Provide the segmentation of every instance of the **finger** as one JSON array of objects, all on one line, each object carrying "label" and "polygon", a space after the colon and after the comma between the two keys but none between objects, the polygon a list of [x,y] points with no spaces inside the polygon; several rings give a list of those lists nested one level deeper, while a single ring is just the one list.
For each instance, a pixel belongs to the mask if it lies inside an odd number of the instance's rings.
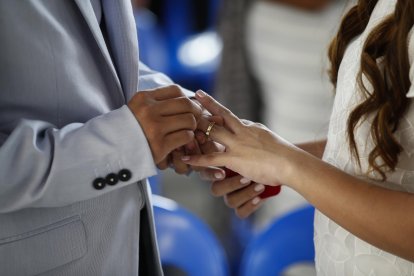
[{"label": "finger", "polygon": [[256,211],[256,210],[260,208],[265,201],[266,200],[259,198],[261,197],[256,197],[241,206],[235,209],[235,212],[238,217],[242,219],[246,218]]},{"label": "finger", "polygon": [[224,152],[226,147],[214,141],[208,140],[207,140],[204,144],[200,145],[201,153],[206,154],[212,153],[215,152]]},{"label": "finger", "polygon": [[[198,143],[196,139],[193,140],[193,141],[185,145],[184,148],[185,155],[197,155],[202,154],[201,150]],[[202,171],[205,168],[196,166],[191,166],[191,169],[198,172]],[[181,159],[180,162],[182,162]]]},{"label": "finger", "polygon": [[190,155],[198,155],[201,153],[206,154],[216,152],[224,152],[226,149],[226,147],[214,141],[206,139],[206,135],[200,131],[197,130],[194,135],[195,135],[197,142],[198,145],[200,149],[200,153],[187,154]]},{"label": "finger", "polygon": [[219,125],[222,126],[224,126],[224,119],[220,116],[210,115],[212,116],[208,116],[207,119],[212,122],[214,122]]},{"label": "finger", "polygon": [[167,86],[147,91],[151,93],[155,100],[160,100],[158,101],[169,99],[185,96],[180,87],[176,85],[171,85]]},{"label": "finger", "polygon": [[164,170],[168,168],[169,166],[169,156],[167,156],[167,157],[162,160],[162,161],[157,164],[157,168],[161,170]]},{"label": "finger", "polygon": [[204,132],[200,130],[196,129],[195,132],[195,137],[199,145],[201,146],[208,141],[208,140]]},{"label": "finger", "polygon": [[[194,139],[194,131],[182,130],[180,131],[174,132],[167,135],[166,135],[161,143],[162,143],[163,150],[168,153],[172,152],[174,149],[179,148],[190,142]],[[183,160],[184,157],[180,157],[182,161],[188,164],[188,163]]]},{"label": "finger", "polygon": [[250,201],[257,197],[264,191],[265,187],[263,184],[259,184],[254,182],[248,186],[244,188],[228,194],[225,197],[225,203],[230,207],[235,209],[240,207],[249,201]]},{"label": "finger", "polygon": [[225,179],[220,181],[216,181],[211,184],[211,192],[214,196],[219,197],[229,194],[247,187],[251,182],[251,181],[239,175],[233,177],[229,177]]},{"label": "finger", "polygon": [[157,108],[159,108],[160,112],[161,115],[165,116],[179,114],[187,113],[191,113],[198,118],[201,116],[202,108],[197,104],[190,99],[186,97],[178,97],[180,98],[166,99],[168,100],[159,101]]},{"label": "finger", "polygon": [[221,116],[224,120],[225,125],[234,132],[238,132],[238,130],[242,127],[242,123],[240,121],[230,110],[226,108],[204,92],[200,90],[196,92],[196,99],[201,103],[203,107],[207,109],[212,115]]},{"label": "finger", "polygon": [[182,148],[175,149],[172,153],[172,162],[175,169],[175,172],[178,174],[188,174],[190,171],[190,166],[183,162],[182,163],[181,157],[185,155],[184,149],[181,147]]},{"label": "finger", "polygon": [[225,173],[223,169],[212,167],[206,167],[199,171],[199,175],[201,179],[207,181],[211,182],[223,180],[225,176]]},{"label": "finger", "polygon": [[243,119],[241,121],[243,125],[250,126],[254,124],[255,123],[249,120]]},{"label": "finger", "polygon": [[[203,116],[202,115],[201,120],[205,118],[206,120],[210,122],[214,122],[218,125],[220,126],[224,126],[224,121],[222,117],[218,116],[214,116],[208,115],[210,116]],[[208,140],[204,132],[200,130],[196,130],[196,139],[199,144],[203,144]]]},{"label": "finger", "polygon": [[174,132],[181,130],[189,130],[193,131],[197,128],[197,123],[195,117],[190,113],[186,113],[184,114],[183,114],[168,116],[163,117],[160,119],[161,121],[159,126],[158,127],[166,134]]},{"label": "finger", "polygon": [[206,134],[208,128],[209,130],[209,134],[207,138],[209,138],[222,144],[226,146],[231,145],[234,140],[234,134],[224,127],[221,126],[217,124],[214,124],[211,129],[211,125],[213,123],[209,121],[204,118],[201,118],[198,123],[196,128],[202,131]]},{"label": "finger", "polygon": [[182,156],[181,159],[184,163],[194,166],[209,167],[224,167],[224,163],[225,165],[229,160],[227,159],[231,158],[229,154],[228,153],[216,152],[212,152],[214,153],[199,155],[195,155],[191,156],[187,155],[186,156]]}]

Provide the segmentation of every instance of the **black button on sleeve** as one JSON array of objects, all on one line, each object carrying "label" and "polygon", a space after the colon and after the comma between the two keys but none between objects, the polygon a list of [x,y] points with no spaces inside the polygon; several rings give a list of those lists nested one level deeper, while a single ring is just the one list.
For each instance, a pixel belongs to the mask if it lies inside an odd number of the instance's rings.
[{"label": "black button on sleeve", "polygon": [[110,185],[112,186],[117,184],[118,182],[118,175],[114,173],[111,173],[107,175],[105,179],[106,180],[106,184]]},{"label": "black button on sleeve", "polygon": [[106,184],[106,180],[103,178],[96,178],[93,182],[93,187],[98,190],[101,190],[105,188]]},{"label": "black button on sleeve", "polygon": [[131,179],[132,175],[131,171],[127,169],[123,169],[119,171],[118,176],[119,180],[126,182],[127,181]]}]

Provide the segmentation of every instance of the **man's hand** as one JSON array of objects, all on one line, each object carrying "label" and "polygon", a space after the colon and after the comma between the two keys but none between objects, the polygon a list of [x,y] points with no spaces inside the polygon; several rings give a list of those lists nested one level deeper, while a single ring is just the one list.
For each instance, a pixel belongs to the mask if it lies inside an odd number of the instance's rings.
[{"label": "man's hand", "polygon": [[[198,137],[201,139],[198,141],[195,139],[189,143],[182,147],[178,148],[174,150],[163,160],[157,165],[159,169],[163,170],[169,167],[175,170],[176,174],[185,174],[187,175],[193,171],[198,172],[200,176],[203,180],[210,181],[215,181],[220,180],[224,178],[224,171],[220,169],[216,168],[207,168],[192,166],[188,165],[181,160],[181,157],[185,155],[195,155],[205,153],[210,153],[214,152],[223,151],[224,147],[214,142],[207,142],[205,138],[203,133],[199,133]],[[201,105],[195,98],[190,99],[202,109],[201,113],[202,115],[200,119],[206,120],[206,118],[210,118],[210,120],[215,120],[217,124],[222,124],[222,117],[212,117],[210,113],[204,108]],[[203,149],[200,148],[200,142]]]},{"label": "man's hand", "polygon": [[187,98],[178,86],[172,85],[148,91],[143,91],[135,94],[128,104],[128,106],[141,126],[148,141],[151,149],[154,160],[157,165],[165,161],[172,151],[189,143],[194,140],[194,132],[197,126],[197,122],[201,115],[201,107]]}]

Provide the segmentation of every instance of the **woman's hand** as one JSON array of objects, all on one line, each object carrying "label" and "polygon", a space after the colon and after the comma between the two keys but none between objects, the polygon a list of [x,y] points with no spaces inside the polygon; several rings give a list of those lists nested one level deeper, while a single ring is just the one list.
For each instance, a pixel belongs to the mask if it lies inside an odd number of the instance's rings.
[{"label": "woman's hand", "polygon": [[[224,127],[215,125],[210,133],[210,138],[226,146],[226,152],[196,156],[184,156],[183,160],[190,164],[202,166],[224,166],[256,182],[274,185],[278,182],[289,186],[298,192],[321,212],[345,229],[365,241],[380,249],[414,262],[414,238],[412,234],[414,227],[414,219],[410,211],[414,209],[414,197],[412,193],[385,188],[362,178],[350,175],[322,161],[316,157],[320,155],[320,150],[315,151],[315,156],[289,144],[261,125],[240,120],[228,110],[207,95],[198,92],[197,96],[200,103],[214,115],[221,116],[224,120]],[[237,191],[239,197],[230,205],[236,208],[242,202],[249,202],[246,198],[241,201],[239,192],[244,190],[243,195],[247,195],[247,188]],[[210,123],[200,119],[199,128],[205,131]],[[325,143],[321,141],[320,145],[323,149]]]},{"label": "woman's hand", "polygon": [[246,218],[258,209],[266,199],[261,199],[260,195],[264,190],[265,186],[262,184],[258,184],[251,181],[239,175],[230,177],[220,181],[213,182],[211,186],[211,190],[213,195],[218,197],[222,196],[226,205],[231,208],[235,210],[236,215],[240,218]]},{"label": "woman's hand", "polygon": [[[203,92],[200,91],[196,93],[197,100],[214,116],[222,116],[224,123],[222,127],[216,123],[210,132],[209,138],[225,146],[227,151],[203,155],[187,156],[182,157],[183,161],[194,166],[206,166],[226,167],[255,182],[270,185],[281,185],[278,183],[283,183],[284,175],[289,170],[285,166],[285,156],[289,151],[290,145],[285,141],[273,133],[263,125],[240,119],[212,98]],[[205,132],[209,125],[209,121],[201,119],[197,128]]]}]

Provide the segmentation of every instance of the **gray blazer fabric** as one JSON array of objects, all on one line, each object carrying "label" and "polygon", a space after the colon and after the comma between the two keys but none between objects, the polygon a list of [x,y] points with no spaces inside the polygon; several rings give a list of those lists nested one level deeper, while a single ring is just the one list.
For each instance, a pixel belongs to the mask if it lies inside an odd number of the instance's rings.
[{"label": "gray blazer fabric", "polygon": [[[162,275],[155,239],[152,212],[146,178],[157,173],[149,146],[141,128],[125,104],[137,90],[149,89],[172,83],[168,78],[138,63],[138,49],[135,25],[129,0],[101,0],[106,28],[106,38],[102,33],[89,0],[71,0],[29,1],[1,0],[0,5],[0,250],[0,275],[138,275],[139,269],[143,275]],[[104,177],[110,173],[118,173],[122,168],[132,171],[132,179],[98,190],[93,188],[92,183],[96,177]],[[140,232],[146,234],[143,246],[139,247]],[[139,267],[140,254],[145,267]]]}]

